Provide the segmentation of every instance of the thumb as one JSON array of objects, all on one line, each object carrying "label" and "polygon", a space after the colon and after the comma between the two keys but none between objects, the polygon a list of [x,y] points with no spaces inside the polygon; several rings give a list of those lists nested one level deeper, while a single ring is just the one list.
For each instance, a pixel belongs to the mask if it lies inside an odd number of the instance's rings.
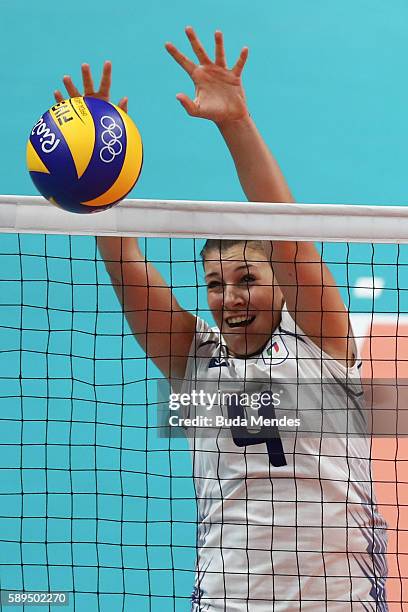
[{"label": "thumb", "polygon": [[180,93],[175,96],[176,97],[185,109],[189,115],[194,116],[198,115],[197,114],[197,106],[187,95]]}]

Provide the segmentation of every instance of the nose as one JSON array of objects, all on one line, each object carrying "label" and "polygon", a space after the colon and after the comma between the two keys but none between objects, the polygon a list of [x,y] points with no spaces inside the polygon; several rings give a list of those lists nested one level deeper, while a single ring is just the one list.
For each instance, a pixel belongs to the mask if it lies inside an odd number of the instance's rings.
[{"label": "nose", "polygon": [[248,290],[242,287],[237,286],[233,284],[226,284],[224,288],[223,303],[226,310],[235,308],[246,305],[249,298]]}]

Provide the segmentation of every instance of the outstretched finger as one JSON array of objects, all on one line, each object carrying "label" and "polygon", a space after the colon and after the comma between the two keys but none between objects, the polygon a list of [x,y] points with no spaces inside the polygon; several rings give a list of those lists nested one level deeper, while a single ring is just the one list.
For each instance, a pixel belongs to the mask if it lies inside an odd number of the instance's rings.
[{"label": "outstretched finger", "polygon": [[241,52],[239,57],[235,65],[232,70],[233,73],[237,76],[241,76],[244,67],[247,60],[249,51],[247,47],[244,47]]},{"label": "outstretched finger", "polygon": [[192,27],[188,26],[185,31],[193,49],[198,59],[202,65],[209,64],[212,62],[211,61]]},{"label": "outstretched finger", "polygon": [[84,88],[84,94],[85,96],[94,94],[94,86],[91,72],[89,64],[82,64],[81,68]]},{"label": "outstretched finger", "polygon": [[118,104],[118,107],[126,113],[128,112],[128,99],[129,98],[125,97],[121,99]]},{"label": "outstretched finger", "polygon": [[55,90],[54,93],[54,97],[55,99],[58,103],[63,101],[64,99],[64,97],[60,90]]},{"label": "outstretched finger", "polygon": [[196,67],[196,65],[176,48],[172,43],[166,43],[165,47],[168,52],[183,69],[191,76],[193,72]]},{"label": "outstretched finger", "polygon": [[112,65],[110,61],[106,61],[104,64],[103,71],[100,84],[99,91],[100,94],[109,99],[110,94],[111,80],[112,69]]},{"label": "outstretched finger", "polygon": [[223,39],[223,34],[219,31],[215,31],[215,63],[219,66],[225,68],[227,67]]},{"label": "outstretched finger", "polygon": [[177,94],[176,97],[185,109],[189,115],[194,116],[198,115],[197,114],[197,108],[195,104],[187,95],[183,94]]},{"label": "outstretched finger", "polygon": [[81,95],[79,91],[73,83],[71,77],[67,75],[63,77],[63,81],[67,91],[70,97],[80,97]]}]

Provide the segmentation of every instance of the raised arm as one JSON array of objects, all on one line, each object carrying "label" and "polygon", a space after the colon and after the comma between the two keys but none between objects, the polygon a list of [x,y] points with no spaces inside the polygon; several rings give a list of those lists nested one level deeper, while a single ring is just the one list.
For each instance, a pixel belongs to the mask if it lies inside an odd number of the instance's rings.
[{"label": "raised arm", "polygon": [[[293,198],[277,162],[266,145],[248,112],[241,76],[248,54],[247,48],[243,49],[237,62],[231,70],[227,68],[222,33],[215,33],[215,62],[210,59],[193,29],[189,27],[185,30],[200,64],[195,64],[170,43],[166,45],[167,50],[194,81],[196,97],[192,100],[184,94],[178,94],[177,98],[191,116],[212,120],[218,127],[227,145],[235,164],[240,182],[248,200],[263,202],[294,202]],[[336,360],[352,363],[354,344],[350,337],[349,318],[334,279],[326,265],[322,261],[314,243],[305,242],[273,241],[267,246],[275,276],[284,296],[288,310],[302,330],[319,346]]]},{"label": "raised arm", "polygon": [[185,371],[188,354],[195,332],[195,316],[181,308],[164,279],[154,266],[146,260],[139,247],[136,238],[97,237],[97,243],[117,296],[131,329],[142,348],[167,378],[183,378]]},{"label": "raised arm", "polygon": [[[167,378],[183,378],[189,350],[195,331],[195,317],[180,307],[167,284],[155,267],[146,260],[140,249],[136,239],[115,237],[97,237],[97,244],[116,293],[130,327],[139,343],[148,355]],[[111,62],[105,62],[99,91],[95,92],[89,66],[85,63],[82,68],[84,95],[109,100],[111,81]],[[81,95],[69,76],[65,76],[63,80],[69,96],[73,97]],[[122,98],[118,105],[127,112],[127,98]],[[54,93],[57,101],[61,101],[64,97],[58,89]]]}]

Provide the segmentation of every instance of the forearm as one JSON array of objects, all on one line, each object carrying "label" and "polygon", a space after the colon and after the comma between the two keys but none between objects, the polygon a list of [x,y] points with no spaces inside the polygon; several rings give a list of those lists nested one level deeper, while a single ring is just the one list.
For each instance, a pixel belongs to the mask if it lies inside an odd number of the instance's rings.
[{"label": "forearm", "polygon": [[195,331],[196,318],[181,308],[166,282],[152,264],[148,263],[134,238],[101,237],[96,240],[99,250],[111,279],[112,284],[132,332],[142,348],[166,377],[183,378],[188,355]]},{"label": "forearm", "polygon": [[[152,264],[147,261],[138,244],[137,239],[133,238],[109,237],[97,237],[97,244],[99,251],[120,300],[125,298],[120,292],[123,287],[132,294],[137,295],[137,300],[141,309],[147,309],[148,294],[153,292],[154,290],[164,288],[168,291],[168,285],[161,275]],[[168,298],[170,300],[168,308],[171,309],[171,293],[169,293]]]},{"label": "forearm", "polygon": [[[252,119],[248,117],[239,121],[225,123],[218,126],[233,158],[242,187],[249,201],[272,202],[294,202],[293,197],[278,164],[257,129]],[[275,241],[268,246],[273,248],[273,254],[269,253],[275,273],[282,283],[282,289],[285,293],[287,285],[296,285],[300,279],[295,270],[295,263],[304,260],[310,261],[311,254],[313,261],[320,262],[320,258],[313,244]],[[307,257],[303,258],[303,253],[307,253]],[[264,248],[268,248],[266,243]]]},{"label": "forearm", "polygon": [[[218,126],[234,160],[239,178],[248,200],[266,202],[294,202],[292,195],[277,162],[271,153],[252,120],[249,116],[239,121],[225,123]],[[287,287],[291,287],[299,285],[308,285],[312,279],[322,287],[322,271],[328,274],[328,270],[324,268],[319,254],[313,243],[282,241],[275,241],[269,245],[272,252],[268,253],[270,257],[275,273],[283,291],[287,291]]]},{"label": "forearm", "polygon": [[104,261],[107,270],[111,277],[123,283],[127,268],[139,264],[143,266],[145,274],[146,263],[145,258],[139,247],[137,239],[133,238],[126,238],[105,236],[97,238],[97,245],[101,256]]},{"label": "forearm", "polygon": [[330,271],[322,259],[314,243],[310,242],[280,241],[276,240],[265,244],[265,250],[272,264],[275,276],[280,287],[284,293],[291,293],[293,298],[300,304],[303,293],[307,294],[313,291],[317,300],[309,305],[313,310],[319,310],[321,306],[320,294],[324,288],[336,287],[335,282]]},{"label": "forearm", "polygon": [[227,145],[235,164],[240,182],[248,200],[263,202],[294,202],[293,197],[278,164],[257,129],[252,119],[248,117],[238,121],[227,122],[217,125]]},{"label": "forearm", "polygon": [[[276,279],[282,291],[288,310],[293,313],[302,329],[312,338],[327,337],[334,334],[347,339],[348,335],[348,316],[332,275],[312,242],[280,241],[265,242],[265,247],[273,268]],[[240,181],[248,200],[266,202],[294,202],[293,197],[278,165],[259,133],[253,121],[249,118],[241,121],[218,126],[234,159]],[[338,352],[334,351],[336,355],[346,354],[342,345]]]},{"label": "forearm", "polygon": [[[272,202],[293,202],[293,198],[278,164],[257,129],[252,119],[248,117],[239,121],[227,122],[218,126],[233,158],[242,187],[249,201]],[[273,243],[265,243],[274,271],[278,279],[282,284],[282,291],[287,292],[287,286],[296,286],[302,278],[299,268],[298,261],[315,261],[315,270],[321,273],[321,261],[313,243],[303,243],[274,241]]]}]

